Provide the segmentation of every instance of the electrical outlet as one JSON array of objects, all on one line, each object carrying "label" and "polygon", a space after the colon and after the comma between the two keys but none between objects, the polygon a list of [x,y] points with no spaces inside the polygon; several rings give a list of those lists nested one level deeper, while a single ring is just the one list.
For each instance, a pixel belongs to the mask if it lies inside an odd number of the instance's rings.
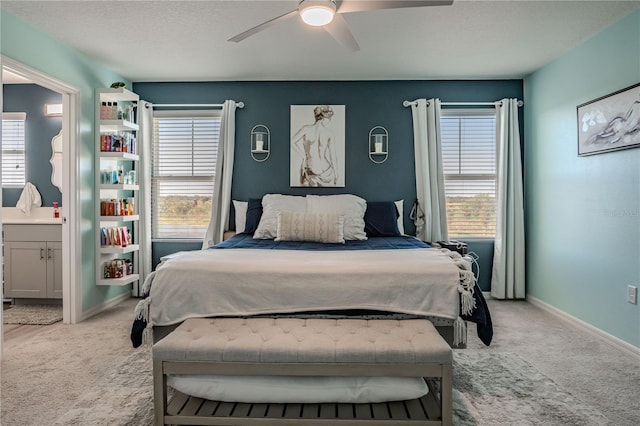
[{"label": "electrical outlet", "polygon": [[627,297],[627,301],[632,304],[637,304],[637,287],[629,285],[628,288]]}]

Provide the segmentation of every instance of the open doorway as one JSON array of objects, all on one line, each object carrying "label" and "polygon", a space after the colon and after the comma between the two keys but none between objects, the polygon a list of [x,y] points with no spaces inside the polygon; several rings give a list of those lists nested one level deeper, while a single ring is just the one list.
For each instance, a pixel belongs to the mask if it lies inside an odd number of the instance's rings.
[{"label": "open doorway", "polygon": [[[3,74],[10,72],[12,76],[23,79],[31,83],[61,94],[63,111],[62,120],[62,172],[60,176],[62,191],[62,201],[60,210],[62,233],[62,292],[63,322],[69,324],[77,323],[81,318],[82,309],[81,302],[82,293],[79,281],[80,271],[79,250],[81,246],[78,208],[79,204],[76,180],[78,172],[77,149],[79,138],[80,95],[79,90],[64,82],[9,58],[2,56],[1,60]],[[2,314],[0,310],[0,327],[2,327]],[[0,338],[0,354],[3,342]]]}]

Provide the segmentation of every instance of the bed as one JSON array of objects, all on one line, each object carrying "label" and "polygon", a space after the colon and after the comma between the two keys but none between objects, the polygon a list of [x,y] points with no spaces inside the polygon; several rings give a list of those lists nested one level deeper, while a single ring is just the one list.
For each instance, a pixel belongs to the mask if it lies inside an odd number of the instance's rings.
[{"label": "bed", "polygon": [[[245,217],[235,217],[241,231],[229,239],[206,250],[178,253],[163,261],[148,277],[143,288],[144,299],[138,305],[131,336],[133,346],[140,346],[146,330],[147,339],[157,341],[188,318],[221,317],[295,317],[302,318],[429,319],[451,346],[463,347],[466,341],[466,321],[476,322],[479,337],[488,345],[493,337],[490,315],[472,271],[473,258],[444,249],[436,248],[402,232],[397,202],[371,203],[353,195],[296,197],[269,194],[258,200],[249,200],[244,210]],[[236,202],[236,214],[244,209]],[[260,213],[252,217],[252,208]]]}]

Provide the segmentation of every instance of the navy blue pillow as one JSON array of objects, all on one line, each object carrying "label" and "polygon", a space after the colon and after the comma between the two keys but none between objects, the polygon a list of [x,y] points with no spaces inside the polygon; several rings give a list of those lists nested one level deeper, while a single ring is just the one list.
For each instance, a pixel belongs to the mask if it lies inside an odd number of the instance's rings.
[{"label": "navy blue pillow", "polygon": [[378,237],[401,236],[397,224],[397,220],[399,216],[395,203],[393,201],[385,202],[371,202],[367,201],[367,206],[364,217],[365,225],[365,232],[368,237]]},{"label": "navy blue pillow", "polygon": [[263,212],[262,205],[262,199],[252,199],[248,199],[246,217],[244,234],[245,233],[253,234],[257,228],[261,218]]}]

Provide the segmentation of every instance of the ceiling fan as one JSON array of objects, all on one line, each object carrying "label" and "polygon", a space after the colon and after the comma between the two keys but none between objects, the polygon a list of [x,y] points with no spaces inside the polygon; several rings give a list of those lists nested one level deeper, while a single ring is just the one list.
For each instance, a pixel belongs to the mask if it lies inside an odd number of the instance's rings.
[{"label": "ceiling fan", "polygon": [[296,9],[262,23],[231,38],[227,41],[239,42],[261,31],[286,20],[296,15],[300,15],[301,19],[310,26],[321,27],[343,46],[349,50],[356,51],[360,50],[359,46],[342,15],[346,13],[371,11],[375,10],[430,6],[451,5],[454,0],[436,0],[424,1],[410,0],[406,1],[400,0],[301,0]]}]

